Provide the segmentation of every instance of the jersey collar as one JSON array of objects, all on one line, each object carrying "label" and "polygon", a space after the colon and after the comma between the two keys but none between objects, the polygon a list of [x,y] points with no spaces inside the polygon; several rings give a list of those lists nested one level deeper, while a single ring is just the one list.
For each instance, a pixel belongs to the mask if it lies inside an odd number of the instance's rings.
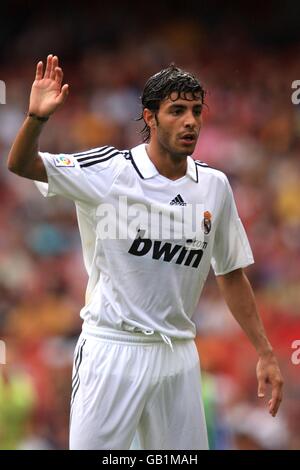
[{"label": "jersey collar", "polygon": [[[150,159],[146,151],[145,144],[141,144],[131,149],[131,154],[133,162],[132,162],[135,168],[142,178],[145,179],[151,178],[159,174],[159,173],[155,166]],[[187,170],[186,175],[187,175],[196,182],[198,182],[198,177],[196,165],[192,157],[188,156],[187,159]]]},{"label": "jersey collar", "polygon": [[137,172],[141,175],[143,179],[147,179],[155,176],[159,174],[159,173],[155,166],[150,159],[146,151],[145,144],[142,144],[135,147],[131,150],[131,154],[133,159],[134,166],[136,167]]}]

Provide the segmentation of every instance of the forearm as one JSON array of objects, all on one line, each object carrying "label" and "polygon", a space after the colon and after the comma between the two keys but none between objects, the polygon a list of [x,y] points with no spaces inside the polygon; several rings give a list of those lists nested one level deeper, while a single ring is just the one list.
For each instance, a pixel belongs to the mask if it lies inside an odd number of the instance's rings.
[{"label": "forearm", "polygon": [[260,317],[258,313],[253,291],[248,279],[242,270],[240,269],[223,276],[217,276],[217,281],[220,289],[232,314],[240,325],[257,351],[259,355],[264,355],[272,353],[272,346],[268,340]]},{"label": "forearm", "polygon": [[[44,126],[44,123],[36,119],[27,117],[25,120],[16,137],[8,156],[8,160],[7,164],[9,170],[21,176],[34,177],[33,168],[37,166],[38,155],[39,137]],[[47,182],[46,171],[44,180]],[[42,167],[38,169],[40,171]]]}]

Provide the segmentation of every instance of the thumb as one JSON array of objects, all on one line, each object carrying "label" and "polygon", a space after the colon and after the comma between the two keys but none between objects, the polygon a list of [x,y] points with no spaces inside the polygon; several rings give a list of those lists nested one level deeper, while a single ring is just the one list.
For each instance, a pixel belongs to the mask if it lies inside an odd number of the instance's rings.
[{"label": "thumb", "polygon": [[59,105],[63,104],[67,97],[69,93],[69,86],[68,84],[64,84],[58,97],[57,98],[57,102]]},{"label": "thumb", "polygon": [[258,396],[259,398],[263,398],[265,396],[266,388],[265,380],[262,378],[258,380]]}]

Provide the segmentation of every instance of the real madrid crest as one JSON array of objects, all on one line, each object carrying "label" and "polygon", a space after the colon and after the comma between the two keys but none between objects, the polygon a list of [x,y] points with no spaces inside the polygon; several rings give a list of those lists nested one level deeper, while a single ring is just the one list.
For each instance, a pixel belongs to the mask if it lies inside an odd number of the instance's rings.
[{"label": "real madrid crest", "polygon": [[210,212],[209,211],[205,211],[204,213],[204,217],[202,223],[202,228],[204,232],[205,235],[207,235],[209,234],[211,230],[211,226],[212,222],[211,223],[212,216]]}]

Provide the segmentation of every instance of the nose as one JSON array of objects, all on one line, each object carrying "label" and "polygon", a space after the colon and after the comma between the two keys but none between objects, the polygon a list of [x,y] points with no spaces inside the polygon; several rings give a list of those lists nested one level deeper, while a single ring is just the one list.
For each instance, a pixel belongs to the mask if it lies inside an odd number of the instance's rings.
[{"label": "nose", "polygon": [[188,129],[193,129],[197,127],[199,127],[199,123],[194,114],[192,113],[194,112],[188,112],[185,116],[184,127]]}]

